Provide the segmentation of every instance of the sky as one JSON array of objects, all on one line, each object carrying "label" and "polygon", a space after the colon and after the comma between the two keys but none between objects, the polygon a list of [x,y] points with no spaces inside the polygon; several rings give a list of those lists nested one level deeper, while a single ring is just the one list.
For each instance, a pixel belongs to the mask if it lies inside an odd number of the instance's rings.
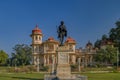
[{"label": "sky", "polygon": [[31,39],[30,35],[33,29],[35,28],[36,24],[37,24],[42,31],[43,35],[43,41],[47,40],[48,38],[52,36],[53,37],[57,40],[57,35],[56,30],[57,32],[56,26],[58,26],[60,25],[60,21],[63,20],[67,28],[68,32],[68,36],[69,36],[76,40],[77,44],[75,45],[78,47],[82,47],[84,48],[86,44],[89,40],[94,44],[94,42],[98,39],[100,39],[103,34],[108,34],[110,29],[114,27],[115,27],[115,23],[120,17],[120,0],[0,0],[0,50],[2,49],[10,55],[13,51],[13,47],[17,44],[25,44],[30,45],[32,40]]}]

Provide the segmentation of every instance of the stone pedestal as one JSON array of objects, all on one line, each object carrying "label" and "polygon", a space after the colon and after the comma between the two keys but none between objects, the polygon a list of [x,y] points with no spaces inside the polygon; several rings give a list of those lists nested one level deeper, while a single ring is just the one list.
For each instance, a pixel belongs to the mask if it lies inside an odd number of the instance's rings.
[{"label": "stone pedestal", "polygon": [[45,76],[44,80],[87,80],[87,77],[85,76],[77,75],[73,75],[71,74],[71,70],[69,62],[69,55],[70,51],[69,51],[68,47],[64,46],[59,46],[57,50],[57,65],[56,74],[54,75],[45,75]]},{"label": "stone pedestal", "polygon": [[57,67],[56,76],[60,78],[61,79],[62,77],[62,79],[66,78],[70,78],[71,74],[71,70],[69,62],[69,49],[65,46],[60,46],[59,48],[58,46],[57,53],[57,60],[58,58]]},{"label": "stone pedestal", "polygon": [[70,78],[71,74],[70,69],[71,69],[69,65],[58,65],[57,68],[57,72],[56,76],[60,78],[60,79],[63,78],[61,79],[66,78]]}]

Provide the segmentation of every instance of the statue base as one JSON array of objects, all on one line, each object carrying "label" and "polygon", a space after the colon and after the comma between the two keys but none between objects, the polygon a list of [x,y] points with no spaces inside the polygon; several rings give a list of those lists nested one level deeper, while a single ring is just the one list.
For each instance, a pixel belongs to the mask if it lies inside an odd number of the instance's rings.
[{"label": "statue base", "polygon": [[61,63],[61,65],[57,65],[57,70],[56,74],[57,72],[56,76],[58,76],[60,78],[72,78],[70,77],[71,75],[71,70],[70,65],[66,64],[62,65]]},{"label": "statue base", "polygon": [[44,76],[44,80],[87,80],[87,77],[86,76],[78,75],[73,75],[71,74],[71,70],[69,62],[69,55],[70,51],[68,47],[66,46],[59,46],[57,50],[57,65],[56,74],[54,75],[46,75]]}]

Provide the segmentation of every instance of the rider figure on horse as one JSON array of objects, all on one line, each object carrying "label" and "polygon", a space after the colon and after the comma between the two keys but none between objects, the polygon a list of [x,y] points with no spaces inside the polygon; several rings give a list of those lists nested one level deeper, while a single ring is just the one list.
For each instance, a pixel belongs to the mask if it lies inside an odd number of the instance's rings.
[{"label": "rider figure on horse", "polygon": [[61,24],[59,26],[57,31],[59,40],[60,40],[60,46],[63,45],[64,37],[67,37],[67,31],[63,21],[61,21]]}]

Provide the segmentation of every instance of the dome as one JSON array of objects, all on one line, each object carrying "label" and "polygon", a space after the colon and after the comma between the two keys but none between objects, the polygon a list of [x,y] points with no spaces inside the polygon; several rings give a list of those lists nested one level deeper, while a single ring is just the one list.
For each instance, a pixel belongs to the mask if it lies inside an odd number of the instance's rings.
[{"label": "dome", "polygon": [[66,42],[76,42],[73,38],[69,37],[66,39]]},{"label": "dome", "polygon": [[60,43],[53,38],[53,37],[49,37],[44,43],[58,43],[56,44]]},{"label": "dome", "polygon": [[48,40],[50,41],[54,41],[54,38],[53,37],[49,37]]},{"label": "dome", "polygon": [[32,31],[32,33],[38,33],[39,34],[43,32],[39,29],[38,25],[37,24],[36,26]]},{"label": "dome", "polygon": [[87,42],[86,46],[92,46],[92,44],[89,40],[88,43]]}]

